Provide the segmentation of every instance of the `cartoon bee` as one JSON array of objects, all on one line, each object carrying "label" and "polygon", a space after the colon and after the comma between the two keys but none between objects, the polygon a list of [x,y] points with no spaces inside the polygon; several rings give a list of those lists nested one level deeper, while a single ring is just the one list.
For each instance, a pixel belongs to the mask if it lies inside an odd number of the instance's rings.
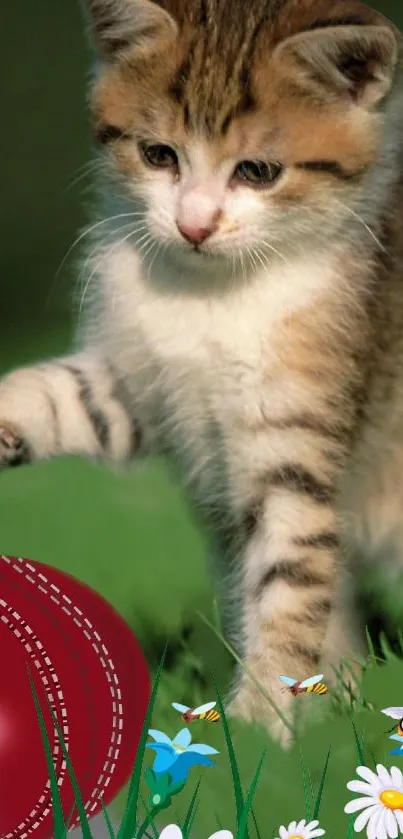
[{"label": "cartoon bee", "polygon": [[403,737],[403,707],[398,706],[384,709],[381,712],[389,717],[398,721],[394,726],[385,733],[389,733],[393,731],[401,737]]},{"label": "cartoon bee", "polygon": [[280,675],[280,679],[290,690],[293,696],[303,693],[313,693],[323,695],[328,692],[327,686],[321,681],[323,678],[323,673],[309,678],[300,682],[287,676]]},{"label": "cartoon bee", "polygon": [[190,707],[177,703],[172,703],[172,707],[180,713],[184,722],[188,724],[196,720],[204,720],[210,722],[218,722],[220,719],[220,715],[217,711],[213,710],[217,702],[213,701],[202,705],[192,710]]}]

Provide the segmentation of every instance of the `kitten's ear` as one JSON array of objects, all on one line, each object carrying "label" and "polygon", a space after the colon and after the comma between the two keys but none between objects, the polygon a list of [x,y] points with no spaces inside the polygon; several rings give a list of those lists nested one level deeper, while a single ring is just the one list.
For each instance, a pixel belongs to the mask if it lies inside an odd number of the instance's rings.
[{"label": "kitten's ear", "polygon": [[177,30],[176,24],[171,16],[159,6],[149,0],[84,0],[84,5],[89,15],[94,41],[101,58],[108,61],[114,60],[117,56],[127,51],[137,49],[142,51],[146,50],[162,38],[175,35]]},{"label": "kitten's ear", "polygon": [[369,108],[382,100],[391,88],[398,60],[398,36],[391,27],[376,25],[351,25],[347,26],[331,26],[297,34],[286,39],[277,47],[276,54],[292,63],[302,86],[318,90],[318,86],[339,95],[350,96],[353,101]]}]

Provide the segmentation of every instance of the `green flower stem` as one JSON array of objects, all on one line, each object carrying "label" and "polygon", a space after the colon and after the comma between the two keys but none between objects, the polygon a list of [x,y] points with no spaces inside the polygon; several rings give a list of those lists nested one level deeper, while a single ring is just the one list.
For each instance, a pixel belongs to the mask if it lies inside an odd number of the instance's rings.
[{"label": "green flower stem", "polygon": [[147,829],[152,823],[155,817],[160,811],[160,810],[165,808],[158,806],[154,806],[150,812],[148,812],[146,817],[136,833],[136,839],[140,839],[145,833]]}]

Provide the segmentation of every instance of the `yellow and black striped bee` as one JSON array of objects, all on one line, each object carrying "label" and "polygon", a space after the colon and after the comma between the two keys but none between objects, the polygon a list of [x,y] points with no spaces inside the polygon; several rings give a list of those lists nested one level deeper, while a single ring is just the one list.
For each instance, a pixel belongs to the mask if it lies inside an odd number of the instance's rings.
[{"label": "yellow and black striped bee", "polygon": [[172,703],[172,707],[180,713],[184,722],[188,723],[198,720],[204,720],[210,722],[218,722],[220,719],[220,715],[217,711],[213,710],[217,702],[213,701],[202,705],[194,709],[179,703]]},{"label": "yellow and black striped bee", "polygon": [[383,709],[381,712],[384,714],[397,721],[394,726],[385,733],[389,733],[393,731],[400,736],[403,737],[403,707],[399,706]]},{"label": "yellow and black striped bee", "polygon": [[305,693],[311,693],[323,695],[328,693],[328,687],[321,681],[323,678],[323,673],[309,678],[300,682],[297,680],[280,674],[280,679],[290,690],[295,698],[298,694]]}]

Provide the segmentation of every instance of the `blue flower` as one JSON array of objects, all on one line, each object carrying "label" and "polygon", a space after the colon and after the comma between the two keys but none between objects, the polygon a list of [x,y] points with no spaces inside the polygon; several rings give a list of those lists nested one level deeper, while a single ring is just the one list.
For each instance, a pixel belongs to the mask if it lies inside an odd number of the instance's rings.
[{"label": "blue flower", "polygon": [[392,750],[389,754],[394,756],[397,755],[403,756],[403,737],[397,734],[393,734],[393,735],[389,737],[389,739],[397,741],[401,744],[400,746]]},{"label": "blue flower", "polygon": [[186,782],[190,768],[196,765],[214,766],[214,762],[206,755],[213,754],[219,754],[217,750],[205,744],[191,744],[191,735],[188,728],[183,728],[172,741],[164,732],[152,729],[147,733],[157,742],[145,744],[147,748],[153,749],[156,753],[152,769],[157,776],[165,772],[169,773],[174,783]]}]

